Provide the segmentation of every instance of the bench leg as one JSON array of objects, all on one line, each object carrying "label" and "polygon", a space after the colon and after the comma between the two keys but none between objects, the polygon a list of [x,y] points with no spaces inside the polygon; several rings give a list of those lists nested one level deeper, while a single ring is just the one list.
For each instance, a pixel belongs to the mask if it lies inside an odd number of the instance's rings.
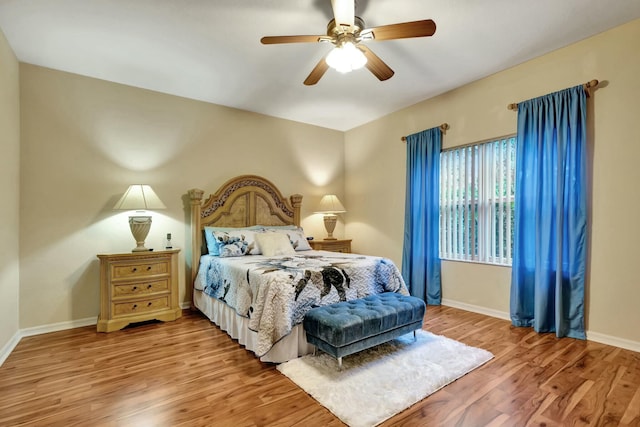
[{"label": "bench leg", "polygon": [[416,330],[414,330],[413,333],[414,341],[417,341]]},{"label": "bench leg", "polygon": [[342,367],[342,357],[340,357],[336,360],[338,360],[338,366],[340,370]]}]

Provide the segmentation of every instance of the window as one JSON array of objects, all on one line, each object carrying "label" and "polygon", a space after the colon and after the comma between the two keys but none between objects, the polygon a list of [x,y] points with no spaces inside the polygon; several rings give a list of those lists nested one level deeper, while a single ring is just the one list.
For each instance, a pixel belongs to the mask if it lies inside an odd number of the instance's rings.
[{"label": "window", "polygon": [[514,136],[494,141],[443,151],[440,155],[440,257],[444,259],[473,261],[503,265],[511,265],[514,222],[514,213],[516,138]]}]

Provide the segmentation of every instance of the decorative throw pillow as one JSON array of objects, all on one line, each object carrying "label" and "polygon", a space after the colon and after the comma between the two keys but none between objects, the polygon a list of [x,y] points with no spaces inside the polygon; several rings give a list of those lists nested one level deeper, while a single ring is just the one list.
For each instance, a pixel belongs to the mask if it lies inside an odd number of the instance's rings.
[{"label": "decorative throw pillow", "polygon": [[299,251],[312,250],[305,236],[302,228],[300,227],[293,226],[293,228],[287,229],[283,228],[265,227],[265,231],[270,232],[283,234],[287,235],[295,251]]},{"label": "decorative throw pillow", "polygon": [[250,255],[255,255],[260,253],[255,241],[256,232],[252,230],[244,229],[229,231],[214,231],[213,233],[217,246],[219,257],[228,257]]},{"label": "decorative throw pillow", "polygon": [[255,238],[258,245],[263,255],[268,256],[291,255],[295,255],[295,251],[290,242],[288,237],[284,234],[273,232],[265,232],[263,233],[256,233]]},{"label": "decorative throw pillow", "polygon": [[294,225],[284,225],[276,226],[272,225],[268,226],[262,225],[257,226],[258,227],[265,230],[294,230],[299,228],[298,226]]},{"label": "decorative throw pillow", "polygon": [[215,227],[206,226],[204,229],[205,238],[207,246],[208,254],[218,256],[219,254],[219,246],[218,241],[214,233],[217,232],[232,232],[236,231],[240,232],[246,230],[255,231],[262,228],[257,226],[245,227]]}]

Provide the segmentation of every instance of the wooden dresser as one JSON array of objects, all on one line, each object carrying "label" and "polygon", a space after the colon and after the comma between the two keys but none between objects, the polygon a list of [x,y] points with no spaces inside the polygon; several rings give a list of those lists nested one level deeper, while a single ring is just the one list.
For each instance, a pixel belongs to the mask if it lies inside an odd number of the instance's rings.
[{"label": "wooden dresser", "polygon": [[154,252],[134,252],[118,254],[101,254],[96,256],[100,259],[100,314],[97,325],[98,332],[109,332],[121,329],[131,323],[140,322],[155,319],[163,321],[172,321],[180,317],[182,313],[179,305],[178,272],[178,257],[179,249]]},{"label": "wooden dresser", "polygon": [[315,250],[323,250],[337,252],[347,253],[351,253],[351,239],[345,240],[313,240],[309,241],[310,246]]}]

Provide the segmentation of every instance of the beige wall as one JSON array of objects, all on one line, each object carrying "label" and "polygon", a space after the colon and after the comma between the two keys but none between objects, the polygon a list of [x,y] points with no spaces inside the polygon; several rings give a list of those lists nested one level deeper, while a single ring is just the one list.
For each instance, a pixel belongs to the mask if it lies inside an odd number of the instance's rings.
[{"label": "beige wall", "polygon": [[[335,235],[353,238],[353,250],[387,256],[401,264],[404,206],[405,148],[399,137],[447,122],[452,126],[443,140],[446,148],[516,132],[516,116],[505,105],[598,78],[604,82],[590,101],[593,175],[591,244],[587,307],[589,332],[640,343],[640,312],[636,306],[640,296],[634,265],[639,231],[625,225],[640,204],[633,187],[640,177],[636,164],[640,149],[637,127],[640,60],[636,47],[640,36],[640,20],[634,22],[421,103],[351,131],[343,133],[124,86],[24,64],[20,65],[20,105],[23,120],[18,130],[17,62],[3,38],[0,42],[0,136],[3,149],[0,190],[3,200],[18,199],[18,169],[20,176],[20,222],[16,208],[7,203],[2,206],[3,268],[0,278],[0,339],[15,332],[16,305],[18,288],[12,285],[20,277],[20,329],[94,317],[98,315],[98,270],[96,253],[129,251],[133,246],[125,214],[111,211],[113,203],[130,183],[150,183],[169,209],[156,213],[147,246],[159,248],[164,234],[171,231],[176,244],[186,249],[188,226],[185,193],[192,186],[212,190],[232,176],[247,173],[261,174],[279,186],[285,194],[300,192],[304,195],[303,224],[309,235],[323,236],[322,219],[312,213],[322,194],[335,191],[348,209],[346,227],[338,226]],[[443,262],[443,298],[494,313],[508,313],[510,269],[476,264]],[[183,296],[186,271],[181,271],[180,284]],[[15,254],[20,242],[20,270]]]},{"label": "beige wall", "polygon": [[[605,336],[640,344],[640,289],[637,271],[639,232],[634,219],[640,208],[637,185],[640,180],[640,141],[639,134],[640,56],[638,52],[640,36],[640,19],[630,23],[395,113],[346,133],[345,140],[346,235],[354,239],[354,250],[388,256],[400,265],[402,256],[405,179],[405,148],[399,137],[448,122],[451,126],[443,141],[445,148],[516,133],[516,113],[508,110],[506,104],[535,97],[595,79],[604,82],[589,101],[592,174],[591,250],[587,284],[587,327],[592,337]],[[473,306],[489,312],[509,313],[510,268],[454,262],[443,262],[443,298],[459,304]]]},{"label": "beige wall", "polygon": [[0,206],[0,351],[18,333],[19,291],[19,197],[20,131],[19,76],[19,67],[18,62],[3,34],[0,30],[0,197],[1,201]]},{"label": "beige wall", "polygon": [[[112,211],[113,205],[130,183],[149,183],[168,208],[155,213],[147,247],[160,248],[166,233],[172,232],[174,245],[187,248],[188,218],[186,191],[194,187],[214,191],[228,179],[241,174],[258,174],[270,180],[287,196],[297,192],[303,194],[302,224],[307,234],[319,236],[324,232],[321,217],[312,213],[325,191],[343,195],[344,133],[125,86],[21,63],[22,142],[20,250],[20,327],[25,328],[98,316],[99,287],[98,253],[127,252],[136,245],[128,229],[127,214]],[[183,299],[186,270],[181,262],[180,286]],[[336,234],[343,235],[341,224]],[[187,255],[183,248],[181,260]]]}]

